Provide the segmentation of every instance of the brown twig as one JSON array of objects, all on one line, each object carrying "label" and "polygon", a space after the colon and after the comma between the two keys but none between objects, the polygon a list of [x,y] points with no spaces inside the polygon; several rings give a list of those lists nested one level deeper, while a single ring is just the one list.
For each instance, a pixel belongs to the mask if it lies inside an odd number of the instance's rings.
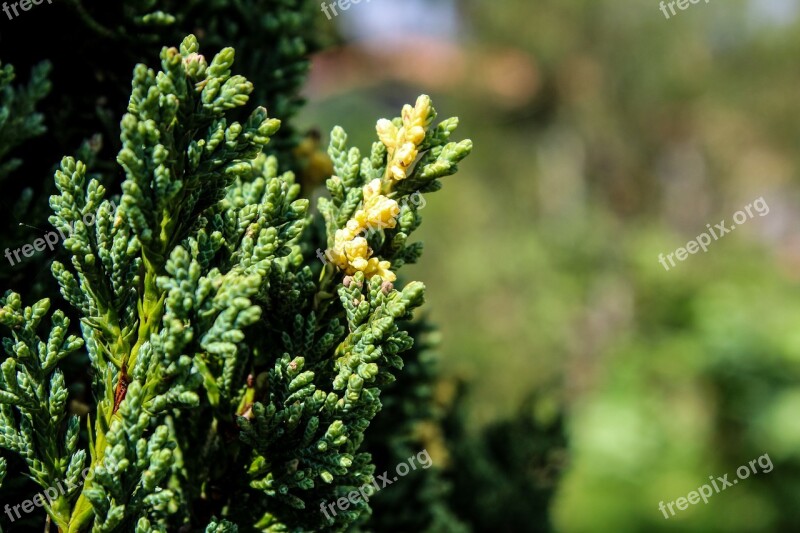
[{"label": "brown twig", "polygon": [[120,405],[126,396],[129,380],[127,373],[127,366],[124,362],[119,372],[120,373],[114,396],[114,406],[112,411],[112,415],[116,413]]}]

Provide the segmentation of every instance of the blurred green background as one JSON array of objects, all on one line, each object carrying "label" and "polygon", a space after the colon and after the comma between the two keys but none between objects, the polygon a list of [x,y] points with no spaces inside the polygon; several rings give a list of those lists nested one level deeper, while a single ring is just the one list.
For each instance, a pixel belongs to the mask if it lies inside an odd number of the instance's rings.
[{"label": "blurred green background", "polygon": [[[341,124],[363,148],[374,139],[365,117],[390,116],[422,91],[431,94],[441,117],[460,115],[459,138],[472,137],[476,150],[442,192],[427,197],[420,237],[427,253],[405,276],[426,282],[431,319],[441,326],[441,369],[446,378],[467,381],[468,431],[474,433],[523,409],[564,412],[568,447],[565,470],[548,511],[558,531],[791,531],[800,529],[800,247],[798,202],[800,125],[800,25],[797,0],[713,0],[692,5],[667,20],[655,0],[510,0],[496,1],[376,0],[353,5],[327,22],[344,35],[341,42],[315,58],[306,108],[297,124],[307,128]],[[770,210],[667,271],[657,261],[699,234],[762,196]],[[714,476],[734,478],[737,467],[767,453],[774,466],[666,520],[657,505],[684,497]],[[506,443],[509,447],[536,448],[535,436]]]}]

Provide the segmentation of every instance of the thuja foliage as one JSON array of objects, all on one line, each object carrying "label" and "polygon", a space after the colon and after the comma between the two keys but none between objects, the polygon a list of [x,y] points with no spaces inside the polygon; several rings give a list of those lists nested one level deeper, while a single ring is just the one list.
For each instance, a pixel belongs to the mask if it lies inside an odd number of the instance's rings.
[{"label": "thuja foliage", "polygon": [[0,65],[0,181],[4,180],[11,172],[20,166],[21,162],[18,158],[9,158],[11,150],[29,139],[41,135],[45,131],[43,115],[35,110],[39,101],[47,95],[51,87],[47,77],[50,67],[49,63],[43,62],[34,68],[30,80],[27,85],[11,85],[16,76],[13,66],[9,65]]},{"label": "thuja foliage", "polygon": [[[449,480],[460,466],[455,464],[448,449],[454,445],[446,440],[445,428],[449,425],[462,423],[452,411],[451,398],[444,398],[449,383],[440,377],[435,350],[438,336],[430,323],[423,319],[403,325],[415,340],[413,347],[403,354],[404,366],[396,381],[385,386],[382,391],[382,408],[366,435],[366,442],[378,472],[391,471],[419,450],[426,449],[436,461],[435,468],[414,471],[370,501],[374,511],[368,525],[372,531],[406,531],[440,533],[452,533],[470,530],[459,516],[465,511],[451,504],[454,488]],[[464,490],[482,492],[483,480],[474,479]]]},{"label": "thuja foliage", "polygon": [[[271,116],[283,122],[265,151],[278,157],[282,168],[299,169],[298,180],[303,181],[302,162],[293,149],[300,137],[288,121],[303,102],[299,92],[308,69],[308,54],[318,49],[333,25],[325,24],[321,32],[315,17],[319,15],[319,5],[311,0],[181,0],[137,1],[71,0],[55,2],[0,26],[1,66],[13,65],[24,79],[32,67],[40,63],[30,84],[15,83],[15,103],[0,102],[0,109],[8,107],[12,115],[2,131],[13,132],[13,137],[0,136],[0,165],[14,159],[14,168],[2,182],[4,194],[0,198],[0,241],[18,246],[36,240],[45,232],[49,210],[46,199],[54,192],[52,176],[62,154],[71,153],[77,156],[76,147],[87,144],[79,157],[115,195],[119,187],[116,154],[120,151],[119,118],[130,96],[130,76],[132,65],[153,61],[164,42],[178,43],[189,31],[202,36],[205,51],[217,51],[228,45],[239,51],[237,71],[254,83],[253,101],[268,108]],[[37,297],[49,295],[53,289],[44,255],[38,254],[24,261],[25,266],[0,270],[0,282]],[[30,130],[11,120],[38,120],[37,135],[29,139]],[[231,109],[230,119],[245,121],[244,109]],[[31,35],[58,35],[58,44],[47,38],[31,39]],[[37,98],[35,112],[28,107]],[[50,85],[53,89],[39,101]]]},{"label": "thuja foliage", "polygon": [[[15,149],[30,139],[40,136],[46,131],[43,114],[37,111],[37,106],[50,90],[51,85],[47,77],[50,67],[49,63],[43,62],[33,67],[28,84],[15,84],[16,72],[12,65],[0,65],[0,186],[7,187],[10,176],[22,165],[22,160],[14,154]],[[32,192],[29,188],[16,203],[11,214],[17,217],[29,210],[32,204]],[[20,238],[21,232],[14,227],[8,236]],[[9,276],[4,268],[0,273],[0,279],[7,281]]]},{"label": "thuja foliage", "polygon": [[[457,118],[436,123],[436,113],[426,95],[403,108],[400,118],[378,121],[376,141],[366,155],[350,145],[342,128],[333,129],[329,151],[335,172],[326,182],[329,195],[319,199],[316,212],[302,196],[293,172],[280,170],[277,158],[264,150],[281,125],[262,107],[249,106],[254,84],[233,72],[234,49],[226,47],[210,60],[201,55],[196,37],[188,36],[179,47],[162,49],[160,71],[137,65],[126,115],[122,116],[118,162],[124,176],[119,197],[112,197],[83,161],[65,156],[56,174],[50,223],[65,234],[69,261],[53,261],[52,270],[63,297],[79,316],[80,334],[61,310],[51,312],[48,298],[25,307],[20,296],[10,291],[1,301],[0,322],[7,329],[0,375],[0,446],[24,459],[31,478],[44,489],[66,480],[76,488],[43,505],[52,521],[63,531],[174,531],[181,527],[213,531],[258,530],[263,531],[344,530],[368,519],[371,504],[362,500],[328,519],[319,508],[371,481],[375,468],[364,437],[382,407],[381,394],[404,369],[403,355],[414,345],[406,322],[423,302],[424,288],[418,281],[395,287],[397,269],[418,259],[422,247],[408,239],[422,220],[410,195],[433,192],[471,150],[470,141],[450,142]],[[95,402],[85,421],[70,413],[62,361],[77,350],[88,353]],[[314,253],[318,228],[323,228],[326,253]]]},{"label": "thuja foliage", "polygon": [[[53,82],[59,90],[47,104],[47,120],[56,125],[52,132],[63,140],[83,139],[89,133],[115,131],[119,106],[128,100],[130,66],[157,55],[163,42],[179,42],[190,28],[203,37],[205,48],[217,50],[230,45],[241,52],[239,71],[249,79],[258,81],[253,94],[256,102],[269,107],[272,115],[283,120],[290,117],[303,102],[298,94],[308,68],[308,54],[318,48],[322,33],[314,21],[320,10],[316,2],[304,0],[141,0],[121,2],[110,2],[103,0],[72,0],[50,4],[46,10],[35,13],[0,28],[0,34],[4,39],[5,62],[33,64],[46,57],[54,64]],[[32,31],[43,34],[57,31],[70,45],[55,48],[48,39],[32,40],[28,38]],[[80,75],[83,83],[74,88],[71,82]],[[282,139],[289,128],[283,128],[276,136]],[[115,135],[108,138],[109,143],[115,143]]]},{"label": "thuja foliage", "polygon": [[[178,41],[183,37],[182,28],[198,28],[207,48],[216,49],[228,46],[247,53],[239,65],[240,72],[252,80],[258,80],[258,85],[254,87],[253,97],[256,102],[269,107],[272,116],[284,120],[292,116],[303,102],[298,93],[308,69],[308,54],[317,47],[316,28],[313,22],[318,10],[316,3],[303,0],[180,0],[111,2],[94,0],[72,0],[72,10],[76,11],[86,29],[102,41],[125,44],[124,48],[114,45],[114,50],[136,59],[158,51],[165,37]],[[272,144],[268,151],[281,157],[288,152],[275,149],[287,147],[292,130],[288,125],[275,134]]]}]

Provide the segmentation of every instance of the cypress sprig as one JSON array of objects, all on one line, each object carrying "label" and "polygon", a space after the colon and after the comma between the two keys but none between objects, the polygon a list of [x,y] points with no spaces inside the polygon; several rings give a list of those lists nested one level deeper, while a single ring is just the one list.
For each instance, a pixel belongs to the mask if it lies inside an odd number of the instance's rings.
[{"label": "cypress sprig", "polygon": [[0,64],[0,182],[20,166],[22,162],[16,158],[8,158],[9,153],[15,148],[27,140],[42,134],[45,130],[43,115],[36,111],[36,105],[51,91],[51,85],[47,77],[52,66],[47,62],[41,62],[32,69],[30,81],[24,86],[12,86],[16,76],[13,66]]},{"label": "cypress sprig", "polygon": [[[45,489],[56,485],[59,481],[70,480],[75,487],[87,453],[78,447],[79,418],[68,415],[66,409],[67,391],[63,373],[56,367],[62,359],[83,346],[83,340],[67,333],[70,322],[60,310],[51,316],[49,334],[44,338],[38,335],[50,307],[50,300],[44,299],[29,307],[23,307],[19,295],[9,291],[0,301],[0,324],[9,329],[11,336],[3,338],[3,346],[6,356],[0,366],[0,447],[19,454],[26,462],[30,475],[38,485]],[[69,511],[68,494],[60,496],[47,510],[57,523],[65,523]],[[1,468],[5,474],[5,460]]]},{"label": "cypress sprig", "polygon": [[[72,231],[64,245],[73,253],[72,270],[56,262],[53,269],[66,299],[84,314],[83,325],[90,357],[101,379],[97,379],[98,409],[92,458],[93,478],[77,503],[69,527],[79,529],[93,515],[106,517],[104,523],[95,522],[95,529],[112,531],[125,516],[154,513],[170,505],[171,494],[155,489],[170,469],[170,444],[156,438],[166,430],[160,425],[147,440],[144,435],[152,417],[173,409],[198,405],[197,387],[203,384],[215,394],[233,389],[216,381],[236,378],[236,353],[243,336],[240,329],[258,320],[260,309],[248,300],[258,291],[270,258],[288,239],[241,222],[259,211],[256,203],[225,211],[237,223],[222,240],[223,218],[218,206],[232,183],[263,165],[258,156],[279,124],[258,107],[244,124],[226,121],[225,112],[245,105],[253,86],[241,76],[232,75],[233,49],[224,49],[207,64],[193,35],[178,48],[165,48],[161,54],[162,70],[157,73],[141,65],[135,69],[131,100],[121,124],[122,148],[117,158],[126,175],[118,208],[113,209],[97,179],[89,179],[82,164],[66,157],[56,178],[61,195],[52,197],[54,226]],[[211,262],[217,254],[228,255],[224,271]],[[92,229],[84,221],[96,211],[97,223]],[[305,205],[301,200],[293,208],[302,214]],[[146,457],[158,457],[158,462],[147,464]],[[206,362],[196,366],[194,356]],[[103,475],[111,468],[116,476]]]},{"label": "cypress sprig", "polygon": [[[62,531],[171,531],[183,527],[220,531],[254,530],[271,531],[343,530],[366,521],[371,512],[369,501],[361,501],[332,517],[317,510],[371,481],[375,467],[365,448],[365,434],[382,407],[381,393],[404,368],[404,354],[414,345],[408,322],[424,300],[424,286],[416,281],[395,287],[397,269],[418,257],[422,248],[408,239],[422,219],[410,195],[432,191],[470,150],[470,142],[448,142],[457,122],[453,118],[435,126],[435,111],[425,95],[396,120],[378,122],[379,140],[366,158],[349,146],[343,129],[334,129],[329,151],[337,173],[326,182],[331,197],[318,200],[319,214],[311,213],[293,173],[280,171],[279,158],[264,151],[280,124],[261,107],[243,114],[254,88],[248,80],[234,73],[234,50],[226,47],[208,62],[191,35],[177,48],[162,49],[160,70],[135,67],[129,104],[120,124],[121,147],[117,160],[124,173],[120,197],[113,197],[83,161],[64,157],[54,179],[59,193],[51,197],[52,224],[64,234],[69,263],[53,262],[52,271],[66,300],[79,313],[82,338],[66,334],[70,323],[59,310],[52,314],[50,335],[45,342],[36,336],[50,305],[46,299],[24,310],[19,296],[10,292],[3,301],[0,322],[8,328],[0,385],[0,446],[23,456],[34,478],[42,487],[89,472],[79,491],[61,496],[47,511]],[[89,357],[96,404],[89,420],[88,443],[78,443],[78,418],[66,416],[66,386],[57,362],[83,345]],[[315,221],[324,226],[330,245],[346,259],[320,267],[309,251]],[[355,233],[370,228],[365,238]]]}]

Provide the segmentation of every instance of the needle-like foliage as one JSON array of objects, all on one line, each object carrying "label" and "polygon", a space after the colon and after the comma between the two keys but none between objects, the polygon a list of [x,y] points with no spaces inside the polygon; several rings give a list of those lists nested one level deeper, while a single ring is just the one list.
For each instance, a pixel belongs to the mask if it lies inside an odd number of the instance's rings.
[{"label": "needle-like foliage", "polygon": [[[382,407],[381,392],[404,368],[404,355],[414,344],[406,322],[423,302],[424,286],[416,281],[395,288],[397,268],[418,258],[422,248],[408,239],[421,222],[420,195],[435,191],[471,149],[470,141],[450,142],[457,119],[435,123],[436,113],[426,95],[404,108],[400,118],[378,121],[378,137],[367,157],[348,145],[344,130],[335,128],[329,150],[335,172],[327,181],[329,196],[321,198],[314,213],[291,172],[280,172],[278,158],[264,151],[281,124],[262,107],[249,105],[254,84],[234,72],[234,49],[226,48],[207,60],[193,35],[176,48],[163,48],[159,70],[136,66],[127,113],[122,117],[118,162],[124,176],[120,195],[112,197],[82,161],[65,156],[56,175],[50,222],[62,234],[69,261],[51,264],[63,297],[80,317],[80,336],[68,334],[70,323],[60,310],[50,315],[50,333],[45,335],[48,299],[24,309],[19,295],[9,292],[1,302],[0,321],[8,330],[0,380],[0,446],[23,457],[34,480],[44,489],[66,480],[75,487],[43,505],[61,531],[173,531],[181,527],[211,531],[257,530],[266,531],[344,530],[370,516],[370,504],[363,500],[332,516],[318,512],[322,506],[371,481],[375,467],[365,447],[365,433]],[[79,439],[80,420],[66,411],[67,390],[58,361],[83,347],[88,354],[95,403],[87,421],[87,440]],[[324,226],[328,249],[314,253],[315,227]]]}]

